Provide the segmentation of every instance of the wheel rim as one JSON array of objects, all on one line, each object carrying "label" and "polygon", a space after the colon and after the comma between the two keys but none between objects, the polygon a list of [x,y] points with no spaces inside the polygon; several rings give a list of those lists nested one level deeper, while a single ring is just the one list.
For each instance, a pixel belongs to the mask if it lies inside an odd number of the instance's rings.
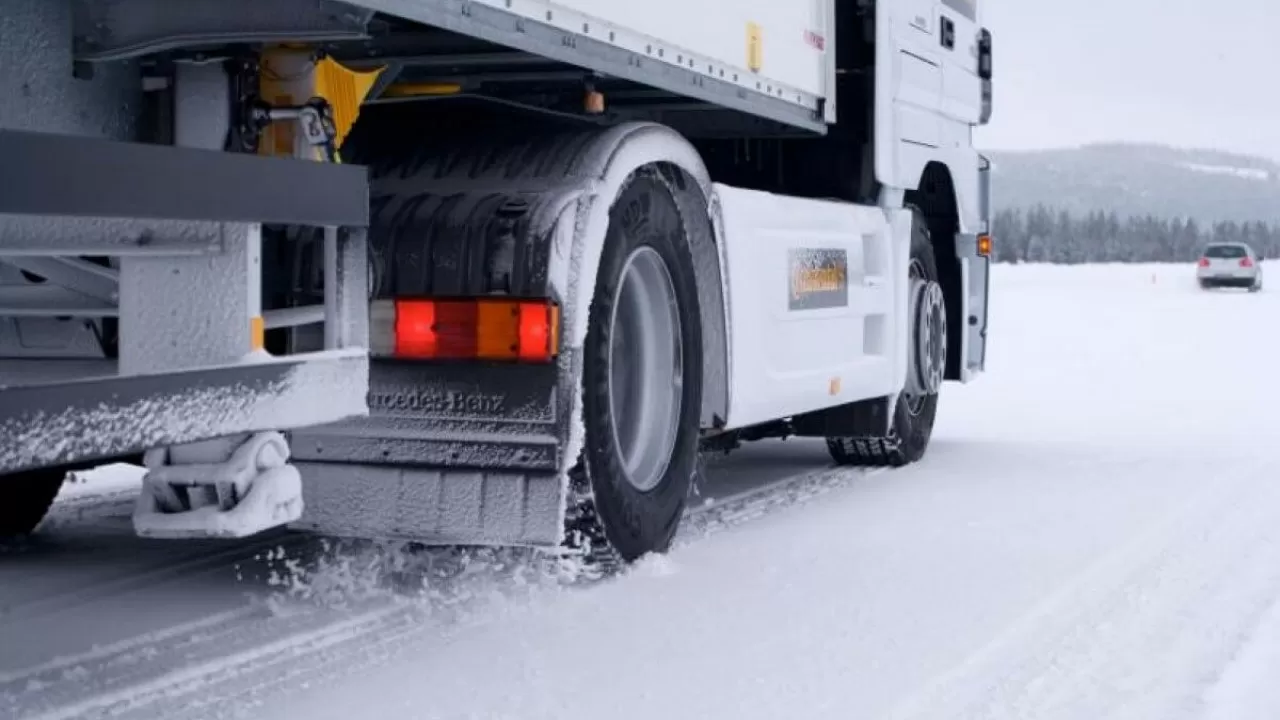
[{"label": "wheel rim", "polygon": [[945,373],[946,343],[946,320],[943,293],[939,284],[929,279],[921,262],[913,258],[909,267],[911,302],[910,354],[908,368],[908,380],[903,399],[908,413],[914,416],[922,413],[927,396],[937,393]]},{"label": "wheel rim", "polygon": [[666,471],[677,438],[683,391],[683,354],[680,319],[674,284],[665,261],[652,247],[644,246],[633,251],[626,259],[614,297],[610,333],[608,384],[611,426],[614,448],[628,482],[643,493],[659,485]]}]

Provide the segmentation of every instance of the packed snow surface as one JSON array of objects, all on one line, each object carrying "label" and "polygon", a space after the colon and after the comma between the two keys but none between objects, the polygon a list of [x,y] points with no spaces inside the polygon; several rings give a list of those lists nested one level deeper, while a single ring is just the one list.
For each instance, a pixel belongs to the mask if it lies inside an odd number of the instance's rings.
[{"label": "packed snow surface", "polygon": [[[283,532],[239,542],[164,543],[133,538],[120,497],[138,478],[104,470],[67,489],[44,534],[29,545],[0,552],[0,718],[471,718],[750,719],[763,718],[1251,720],[1280,717],[1280,486],[1274,440],[1280,385],[1271,376],[1280,342],[1280,292],[1200,292],[1190,266],[1000,266],[994,273],[988,373],[971,386],[945,386],[933,445],[920,464],[884,473],[832,469],[820,441],[762,442],[709,464],[676,549],[602,582],[583,581],[570,562],[518,551],[412,551],[401,546],[340,543]],[[86,511],[95,482],[104,489],[96,512]]]}]

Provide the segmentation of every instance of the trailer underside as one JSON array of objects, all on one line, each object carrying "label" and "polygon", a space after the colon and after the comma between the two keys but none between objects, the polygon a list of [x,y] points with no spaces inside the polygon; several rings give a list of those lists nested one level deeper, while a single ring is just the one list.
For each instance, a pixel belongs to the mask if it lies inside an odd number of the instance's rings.
[{"label": "trailer underside", "polygon": [[[396,100],[384,92],[396,83],[459,85],[462,91],[506,98],[533,107],[554,108],[553,98],[562,86],[590,81],[625,90],[613,98],[609,106],[629,119],[647,119],[671,124],[686,133],[710,115],[709,129],[752,116],[813,133],[826,132],[821,99],[771,81],[743,67],[726,64],[619,27],[592,27],[591,21],[547,3],[506,4],[452,0],[275,0],[265,3],[254,0],[193,0],[178,7],[161,0],[78,0],[77,31],[78,58],[87,62],[112,61],[168,52],[217,54],[230,43],[308,43],[351,65],[386,65],[387,71],[370,95],[371,102]],[[758,134],[768,125],[754,122],[736,127]],[[578,97],[562,105],[568,114],[578,114]]]}]

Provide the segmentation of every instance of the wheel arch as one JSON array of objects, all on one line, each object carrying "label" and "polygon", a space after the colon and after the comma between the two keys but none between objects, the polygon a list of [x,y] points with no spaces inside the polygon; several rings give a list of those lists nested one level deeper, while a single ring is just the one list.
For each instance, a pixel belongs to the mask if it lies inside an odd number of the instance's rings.
[{"label": "wheel arch", "polygon": [[698,293],[703,345],[703,391],[700,424],[702,428],[722,427],[727,420],[729,401],[729,354],[728,349],[726,288],[721,253],[723,248],[711,212],[711,197],[706,186],[682,166],[670,163],[659,163],[658,170],[667,182],[681,214],[692,257]]},{"label": "wheel arch", "polygon": [[947,318],[947,358],[945,380],[961,380],[965,312],[962,270],[957,244],[957,236],[962,230],[957,189],[950,168],[940,161],[931,161],[925,167],[916,188],[905,192],[904,202],[918,209],[924,218],[930,234],[946,306]]},{"label": "wheel arch", "polygon": [[723,277],[722,247],[711,207],[713,192],[710,177],[697,150],[683,137],[670,128],[652,123],[629,123],[610,129],[596,142],[606,161],[600,166],[599,186],[581,196],[571,224],[575,234],[571,256],[578,259],[560,274],[567,286],[566,302],[570,307],[565,319],[567,341],[576,349],[584,343],[589,312],[609,221],[609,213],[628,181],[638,173],[653,173],[671,193],[681,215],[684,232],[690,247],[696,280],[703,337],[703,388],[701,427],[717,427],[727,418],[729,399],[729,359],[727,329],[727,301]]}]

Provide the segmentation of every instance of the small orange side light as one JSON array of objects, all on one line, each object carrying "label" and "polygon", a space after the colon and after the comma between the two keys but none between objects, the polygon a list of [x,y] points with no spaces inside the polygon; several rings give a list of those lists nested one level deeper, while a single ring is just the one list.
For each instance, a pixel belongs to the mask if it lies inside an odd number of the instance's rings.
[{"label": "small orange side light", "polygon": [[265,346],[265,324],[264,319],[260,314],[250,317],[249,327],[250,341],[250,349],[253,351],[263,350]]},{"label": "small orange side light", "polygon": [[982,257],[990,257],[992,248],[992,239],[990,235],[985,233],[979,235],[977,239],[977,254]]}]

